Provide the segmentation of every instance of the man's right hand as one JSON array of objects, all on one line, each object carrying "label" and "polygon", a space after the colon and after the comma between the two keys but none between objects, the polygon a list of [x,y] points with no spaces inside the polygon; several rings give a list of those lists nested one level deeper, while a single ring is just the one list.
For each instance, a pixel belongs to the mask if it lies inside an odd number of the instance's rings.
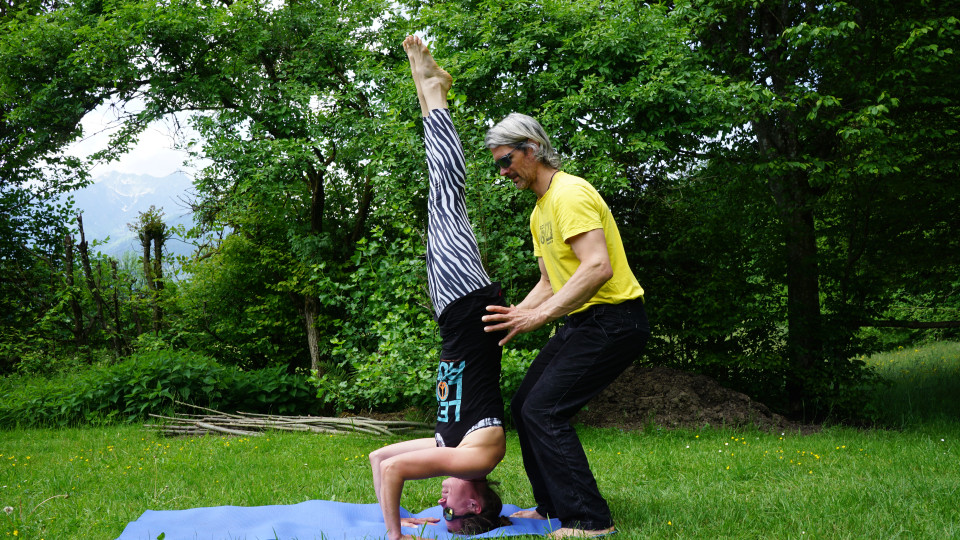
[{"label": "man's right hand", "polygon": [[482,322],[493,323],[499,323],[485,326],[483,331],[488,332],[507,331],[507,336],[498,343],[501,347],[511,340],[515,335],[532,331],[538,329],[547,322],[540,314],[540,310],[519,308],[513,305],[508,307],[496,305],[489,305],[486,310],[491,313],[482,317]]}]

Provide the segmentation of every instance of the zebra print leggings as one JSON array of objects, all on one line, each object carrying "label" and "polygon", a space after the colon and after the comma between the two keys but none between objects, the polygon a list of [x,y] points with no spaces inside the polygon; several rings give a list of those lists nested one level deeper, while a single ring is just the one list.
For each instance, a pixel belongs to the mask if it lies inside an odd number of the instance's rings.
[{"label": "zebra print leggings", "polygon": [[454,126],[448,109],[433,109],[424,120],[424,133],[429,176],[427,270],[430,296],[438,319],[449,304],[467,294],[490,284],[491,280],[482,266],[476,239],[468,218],[465,201],[465,160],[461,142]]}]

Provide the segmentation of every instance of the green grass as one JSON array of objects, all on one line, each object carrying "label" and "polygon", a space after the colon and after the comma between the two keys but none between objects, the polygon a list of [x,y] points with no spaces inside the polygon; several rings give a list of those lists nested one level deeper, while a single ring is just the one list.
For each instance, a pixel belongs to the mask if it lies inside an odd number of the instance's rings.
[{"label": "green grass", "polygon": [[[719,431],[659,431],[624,433],[614,430],[582,429],[582,437],[599,483],[612,508],[623,538],[703,537],[708,538],[954,538],[960,536],[960,428],[955,424],[901,432],[831,428],[813,435]],[[201,506],[291,504],[313,499],[375,503],[365,454],[388,440],[350,435],[273,434],[258,438],[163,438],[136,426],[114,428],[12,431],[4,433],[0,459],[0,504],[14,507],[0,531],[2,537],[34,539],[116,539],[126,524],[148,509],[181,509]],[[505,501],[522,506],[533,505],[522,469],[516,437],[510,434],[508,457],[495,473]],[[440,479],[410,482],[404,492],[404,506],[415,512],[436,504]]]},{"label": "green grass", "polygon": [[[945,415],[960,399],[960,393],[942,394],[930,389],[901,393],[912,384],[947,384],[943,379],[957,380],[955,347],[945,349],[942,357],[938,346],[871,358],[872,365],[899,366],[889,374],[899,374],[884,402],[903,420],[901,430],[861,430],[834,426],[810,435],[723,430],[622,432],[614,429],[580,428],[581,437],[602,491],[610,504],[623,538],[960,538],[960,418]],[[10,514],[0,514],[0,538],[47,539],[113,539],[144,511],[192,508],[201,506],[291,504],[314,499],[375,503],[366,456],[373,449],[396,440],[358,435],[323,436],[299,433],[271,433],[262,437],[164,438],[138,425],[90,428],[12,430],[0,432],[0,506],[13,508]],[[516,434],[509,432],[507,458],[495,472],[505,502],[525,507],[534,505],[523,472]],[[436,504],[441,479],[407,483],[402,505],[415,512]],[[925,404],[927,397],[936,397],[937,407]],[[896,399],[909,399],[905,408]]]},{"label": "green grass", "polygon": [[939,342],[920,347],[900,348],[894,351],[874,355],[863,359],[869,367],[873,369],[890,383],[890,387],[879,390],[880,420],[886,425],[900,427],[916,423],[944,421],[960,422],[960,342]]}]

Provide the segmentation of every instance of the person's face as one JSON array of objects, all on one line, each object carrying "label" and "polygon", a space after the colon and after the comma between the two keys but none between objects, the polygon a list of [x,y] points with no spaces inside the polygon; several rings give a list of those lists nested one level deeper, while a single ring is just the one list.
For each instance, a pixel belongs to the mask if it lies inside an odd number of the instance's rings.
[{"label": "person's face", "polygon": [[477,489],[473,482],[452,477],[448,477],[442,483],[441,495],[438,502],[444,511],[452,511],[457,518],[449,521],[444,518],[448,531],[453,532],[459,531],[463,525],[461,517],[479,512]]},{"label": "person's face", "polygon": [[518,148],[514,145],[503,145],[491,149],[491,153],[501,176],[509,177],[518,189],[528,189],[536,177],[535,161],[529,148]]}]

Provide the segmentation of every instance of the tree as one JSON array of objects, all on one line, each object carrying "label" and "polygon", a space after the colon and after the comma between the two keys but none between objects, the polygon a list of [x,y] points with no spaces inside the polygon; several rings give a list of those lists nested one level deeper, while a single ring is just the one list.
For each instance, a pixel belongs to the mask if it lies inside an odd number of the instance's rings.
[{"label": "tree", "polygon": [[66,17],[59,2],[30,1],[26,2],[5,2],[0,8],[0,171],[0,272],[5,277],[0,282],[0,310],[4,334],[0,339],[7,362],[14,363],[24,348],[30,348],[37,325],[42,324],[44,315],[58,303],[58,274],[63,271],[64,242],[73,214],[70,201],[62,202],[61,196],[84,185],[89,178],[82,160],[61,154],[63,147],[79,136],[79,121],[102,100],[93,83],[103,72],[96,66],[81,74],[74,69],[75,35],[82,34],[85,25],[96,19],[95,11]]},{"label": "tree", "polygon": [[[8,18],[0,38],[1,144],[11,152],[0,165],[23,185],[76,134],[81,114],[107,99],[120,105],[139,98],[144,109],[124,115],[124,126],[98,158],[113,159],[154,119],[187,112],[204,139],[195,154],[213,162],[196,177],[198,233],[214,231],[222,240],[205,244],[186,268],[194,280],[164,305],[171,342],[214,350],[250,367],[275,362],[332,369],[324,385],[368,384],[431,339],[426,330],[398,345],[397,330],[431,317],[420,274],[426,185],[414,92],[398,45],[409,28],[426,30],[435,54],[456,76],[451,105],[468,157],[468,202],[487,270],[518,296],[538,278],[529,253],[529,197],[498,181],[481,141],[486,127],[515,109],[541,118],[566,160],[564,169],[585,176],[601,190],[621,225],[633,265],[645,288],[655,330],[650,355],[657,361],[709,372],[795,413],[823,414],[837,404],[856,407],[853,391],[867,375],[851,357],[867,347],[861,325],[904,320],[900,299],[909,298],[940,324],[957,303],[957,187],[957,101],[955,3],[728,1],[644,3],[632,0],[496,4],[474,0],[392,3],[369,0],[337,4],[185,1],[162,5],[145,1],[58,5]],[[543,339],[527,335],[513,346],[534,350]],[[50,250],[62,250],[62,236],[51,235]],[[18,250],[4,235],[0,249]]]},{"label": "tree", "polygon": [[[944,188],[943,180],[956,171],[956,147],[944,137],[956,127],[958,22],[953,3],[837,2],[715,2],[679,3],[678,8],[694,25],[697,49],[714,72],[742,88],[742,115],[737,123],[745,127],[719,143],[707,172],[715,177],[722,171],[749,191],[754,174],[763,179],[776,219],[778,257],[760,269],[765,278],[783,284],[786,295],[786,388],[789,410],[820,413],[858,378],[856,365],[849,362],[851,340],[864,318],[890,307],[900,285],[880,276],[899,264],[916,268],[922,276],[950,274],[958,263],[955,232],[944,223],[955,222],[957,190]],[[922,181],[940,185],[936,192],[948,202],[918,220],[915,212],[906,220],[899,208],[931,208],[923,189],[904,189],[900,182],[921,172]],[[921,128],[921,122],[934,117],[943,122],[944,131]],[[906,250],[892,249],[905,234],[919,241]],[[942,288],[925,280],[911,283],[925,290]],[[940,262],[926,258],[944,248]]]},{"label": "tree", "polygon": [[11,67],[5,79],[11,89],[11,116],[22,120],[17,130],[28,133],[53,115],[45,136],[35,135],[36,156],[50,156],[77,133],[77,123],[84,113],[108,98],[121,105],[137,98],[145,104],[142,110],[124,115],[123,126],[97,158],[108,160],[121,154],[150,121],[178,112],[191,112],[208,142],[202,153],[216,163],[199,176],[197,207],[206,227],[227,226],[266,249],[277,246],[295,262],[270,288],[296,303],[307,337],[313,369],[320,367],[320,347],[315,322],[321,306],[308,280],[301,279],[309,265],[322,261],[335,262],[347,273],[352,246],[367,231],[376,179],[384,169],[369,152],[381,146],[378,115],[384,109],[371,95],[392,83],[379,63],[397,53],[391,47],[385,55],[378,40],[390,35],[387,24],[393,16],[382,1],[344,2],[335,9],[321,2],[299,2],[277,7],[262,1],[224,2],[177,2],[168,6],[145,1],[110,5],[77,3],[39,14],[21,13],[4,44],[2,64]]},{"label": "tree", "polygon": [[128,228],[137,234],[142,248],[142,265],[145,283],[150,294],[153,307],[153,329],[155,334],[160,334],[163,315],[161,296],[164,290],[163,261],[163,246],[170,234],[162,218],[164,214],[161,210],[151,206],[147,212],[140,212],[135,223],[128,224]]},{"label": "tree", "polygon": [[[516,3],[506,6],[456,0],[419,8],[417,14],[437,37],[439,56],[453,59],[457,90],[466,94],[481,127],[515,109],[538,116],[558,142],[572,172],[583,171],[603,192],[629,233],[632,259],[648,291],[655,329],[654,354],[667,361],[680,359],[763,393],[786,411],[817,416],[836,406],[856,407],[855,389],[867,375],[851,357],[863,347],[855,339],[864,320],[890,309],[904,280],[894,287],[887,268],[919,266],[913,295],[955,296],[956,242],[956,190],[944,182],[957,168],[951,133],[956,129],[956,19],[947,5],[922,2],[907,9],[891,2],[680,2],[646,5],[632,2]],[[899,182],[916,174],[907,168],[923,162],[926,190],[906,190]],[[933,212],[911,222],[896,199]],[[922,253],[902,251],[890,236],[915,238]],[[940,130],[920,127],[933,116]],[[896,249],[897,263],[883,259]],[[521,220],[515,234],[526,235]]]}]

